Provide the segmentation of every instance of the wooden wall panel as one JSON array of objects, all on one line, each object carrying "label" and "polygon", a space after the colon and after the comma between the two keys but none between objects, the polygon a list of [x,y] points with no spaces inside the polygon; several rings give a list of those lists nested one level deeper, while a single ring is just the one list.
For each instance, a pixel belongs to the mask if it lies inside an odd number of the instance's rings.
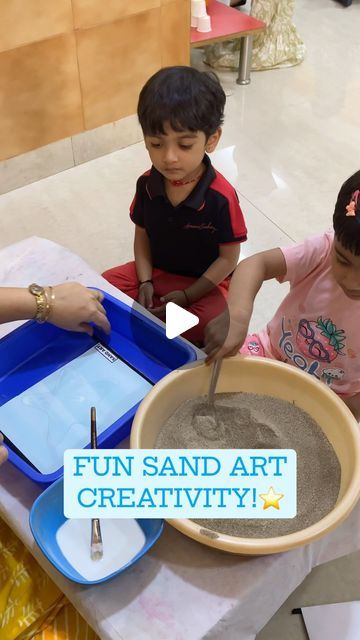
[{"label": "wooden wall panel", "polygon": [[69,136],[83,129],[83,124],[74,33],[70,33],[37,43],[0,53],[0,159],[5,159]]},{"label": "wooden wall panel", "polygon": [[161,20],[160,24],[161,34],[161,42],[162,66],[183,65],[188,65],[190,60],[190,8],[188,0],[174,0],[161,6]]},{"label": "wooden wall panel", "polygon": [[160,0],[72,0],[73,6],[74,20],[75,28],[89,28],[122,19],[127,16],[150,10],[160,6]]},{"label": "wooden wall panel", "polygon": [[71,0],[0,0],[0,52],[41,40],[73,30],[73,21]]},{"label": "wooden wall panel", "polygon": [[142,14],[137,14],[111,24],[77,32],[78,56],[85,125],[85,129],[92,129],[104,123],[113,121],[135,113],[139,91],[149,76],[161,67],[161,45],[159,38],[160,9],[155,9]]},{"label": "wooden wall panel", "polygon": [[163,66],[190,63],[190,0],[78,0],[0,0],[0,160],[7,159],[80,132],[113,122],[136,112],[139,91],[149,77]]}]

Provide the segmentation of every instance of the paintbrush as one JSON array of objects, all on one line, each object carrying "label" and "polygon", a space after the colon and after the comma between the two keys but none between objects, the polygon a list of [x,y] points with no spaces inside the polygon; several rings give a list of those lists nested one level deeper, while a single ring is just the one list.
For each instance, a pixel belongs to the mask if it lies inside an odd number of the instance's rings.
[{"label": "paintbrush", "polygon": [[[100,521],[97,517],[91,520],[91,560],[100,560],[103,556],[103,547],[101,531],[100,525]],[[96,408],[91,406],[91,449],[97,449],[97,438],[96,415]]]}]

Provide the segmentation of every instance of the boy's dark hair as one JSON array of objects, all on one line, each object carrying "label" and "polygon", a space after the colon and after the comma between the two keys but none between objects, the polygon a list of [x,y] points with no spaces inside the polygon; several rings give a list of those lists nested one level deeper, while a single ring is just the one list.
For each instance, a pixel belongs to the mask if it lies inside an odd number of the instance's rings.
[{"label": "boy's dark hair", "polygon": [[144,135],[155,135],[164,134],[164,125],[167,121],[173,130],[180,131],[188,130],[193,132],[198,131],[203,131],[207,139],[220,127],[223,121],[226,96],[215,73],[211,72],[202,72],[194,68],[183,66],[175,66],[161,69],[148,80],[140,92],[137,113]]},{"label": "boy's dark hair", "polygon": [[347,215],[347,207],[353,199],[353,194],[360,189],[360,171],[357,171],[347,180],[343,184],[339,192],[333,216],[333,225],[336,237],[343,247],[351,252],[355,255],[360,255],[360,194],[354,209],[355,215]]}]

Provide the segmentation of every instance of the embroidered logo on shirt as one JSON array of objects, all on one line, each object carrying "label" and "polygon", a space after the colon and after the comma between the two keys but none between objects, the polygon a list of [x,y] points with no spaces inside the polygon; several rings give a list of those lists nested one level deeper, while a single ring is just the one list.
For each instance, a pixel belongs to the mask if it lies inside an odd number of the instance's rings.
[{"label": "embroidered logo on shirt", "polygon": [[210,222],[208,223],[202,223],[197,225],[195,224],[188,223],[182,228],[187,229],[195,229],[203,231],[211,231],[209,232],[214,233],[218,230]]}]

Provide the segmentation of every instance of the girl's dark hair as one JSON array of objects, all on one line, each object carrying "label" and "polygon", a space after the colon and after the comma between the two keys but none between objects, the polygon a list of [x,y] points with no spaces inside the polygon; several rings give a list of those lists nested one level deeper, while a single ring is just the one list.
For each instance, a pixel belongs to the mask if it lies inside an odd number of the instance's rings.
[{"label": "girl's dark hair", "polygon": [[333,225],[336,237],[343,247],[351,252],[355,255],[360,255],[360,194],[357,200],[357,204],[355,207],[355,216],[346,216],[347,211],[346,207],[349,205],[353,198],[353,194],[360,189],[360,171],[357,171],[343,184],[339,192],[333,216]]},{"label": "girl's dark hair", "polygon": [[174,131],[202,131],[207,138],[217,130],[223,122],[225,101],[225,94],[215,73],[211,72],[201,72],[194,68],[183,66],[162,68],[148,80],[140,92],[137,113],[144,135],[155,135],[164,134],[164,124],[168,122]]}]

